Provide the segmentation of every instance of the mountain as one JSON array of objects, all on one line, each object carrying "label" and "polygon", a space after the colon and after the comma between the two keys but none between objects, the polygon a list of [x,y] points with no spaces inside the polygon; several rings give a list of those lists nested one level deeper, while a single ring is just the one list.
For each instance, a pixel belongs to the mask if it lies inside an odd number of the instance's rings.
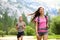
[{"label": "mountain", "polygon": [[21,3],[19,4],[23,6],[21,7],[25,7],[25,10],[29,9],[30,10],[33,12],[37,10],[37,8],[41,6],[41,5],[45,8],[46,12],[48,9],[49,14],[52,15],[57,15],[57,9],[56,8],[48,7],[46,3],[42,2],[37,2],[30,0],[22,0],[24,1],[20,0],[17,0],[17,3]]},{"label": "mountain", "polygon": [[49,13],[49,15],[57,15],[57,9],[56,8],[48,7],[46,3],[42,2],[37,2],[33,0],[22,0],[24,1],[20,0],[16,0],[15,2],[10,0],[9,0],[6,2],[1,0],[0,2],[3,2],[0,4],[4,4],[2,5],[3,7],[3,9],[8,9],[6,8],[10,9],[8,10],[10,14],[11,15],[16,12],[19,17],[20,15],[20,14],[24,12],[25,14],[30,13],[32,13],[38,9],[38,7],[43,6],[45,8],[45,12],[48,11]]}]

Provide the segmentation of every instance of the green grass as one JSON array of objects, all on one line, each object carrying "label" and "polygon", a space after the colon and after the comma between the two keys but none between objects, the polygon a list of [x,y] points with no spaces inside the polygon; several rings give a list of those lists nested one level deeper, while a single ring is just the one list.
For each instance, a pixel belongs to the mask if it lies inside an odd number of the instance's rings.
[{"label": "green grass", "polygon": [[56,35],[56,38],[60,39],[60,35]]},{"label": "green grass", "polygon": [[[60,39],[60,35],[48,35],[48,39]],[[36,38],[36,36],[33,37]]]},{"label": "green grass", "polygon": [[15,35],[5,35],[5,37],[12,36],[17,36]]},{"label": "green grass", "polygon": [[[17,35],[4,35],[3,37],[15,36]],[[1,34],[0,37],[2,37]]]},{"label": "green grass", "polygon": [[49,35],[48,37],[49,39],[53,38],[60,39],[60,35]]}]

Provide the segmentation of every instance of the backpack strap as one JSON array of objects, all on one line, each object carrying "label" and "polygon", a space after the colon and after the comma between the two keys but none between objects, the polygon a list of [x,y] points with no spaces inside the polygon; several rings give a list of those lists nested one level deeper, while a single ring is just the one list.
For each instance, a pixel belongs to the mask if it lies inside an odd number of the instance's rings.
[{"label": "backpack strap", "polygon": [[45,16],[46,22],[46,24],[48,24],[48,20],[47,16]]},{"label": "backpack strap", "polygon": [[45,16],[46,22],[46,26],[47,30],[49,27],[47,27],[48,22],[48,18],[49,17]]},{"label": "backpack strap", "polygon": [[40,19],[39,21],[39,15],[38,18],[38,31],[39,29],[39,23]]}]

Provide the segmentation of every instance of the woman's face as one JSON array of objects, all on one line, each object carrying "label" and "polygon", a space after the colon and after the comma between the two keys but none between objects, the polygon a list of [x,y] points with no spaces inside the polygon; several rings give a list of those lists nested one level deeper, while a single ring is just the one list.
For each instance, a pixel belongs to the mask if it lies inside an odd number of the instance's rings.
[{"label": "woman's face", "polygon": [[19,18],[19,21],[23,21],[23,19],[21,15]]},{"label": "woman's face", "polygon": [[44,15],[44,8],[41,7],[39,11],[40,14]]}]

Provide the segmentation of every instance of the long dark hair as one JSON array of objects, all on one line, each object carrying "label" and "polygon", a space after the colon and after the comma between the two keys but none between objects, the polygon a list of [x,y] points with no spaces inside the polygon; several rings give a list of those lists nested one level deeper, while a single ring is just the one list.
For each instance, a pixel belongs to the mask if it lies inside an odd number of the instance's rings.
[{"label": "long dark hair", "polygon": [[40,11],[39,13],[40,8],[41,8],[43,7],[39,7],[37,11],[33,13],[34,15],[33,19],[32,20],[33,22],[35,18],[40,16]]}]

